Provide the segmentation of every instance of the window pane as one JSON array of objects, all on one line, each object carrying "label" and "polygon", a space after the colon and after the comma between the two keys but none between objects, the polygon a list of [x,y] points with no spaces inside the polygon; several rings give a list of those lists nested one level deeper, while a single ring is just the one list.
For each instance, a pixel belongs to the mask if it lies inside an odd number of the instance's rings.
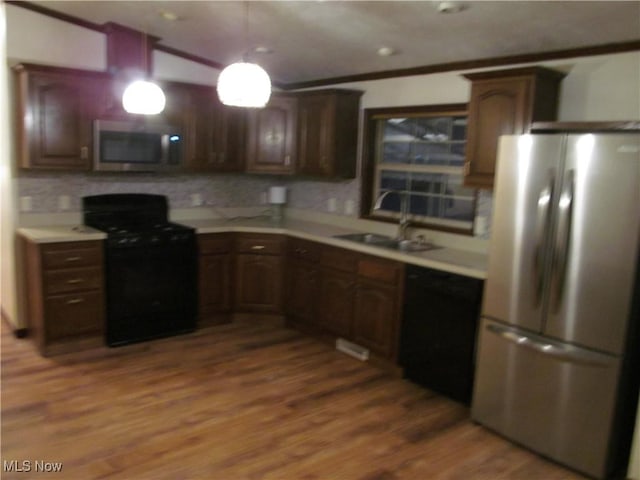
[{"label": "window pane", "polygon": [[402,115],[372,119],[370,125],[378,132],[375,159],[375,184],[371,186],[373,195],[371,210],[373,214],[400,219],[403,202],[413,221],[450,226],[471,230],[473,223],[476,191],[462,186],[466,142],[467,116],[433,114],[433,108],[420,115],[417,110],[408,116]]},{"label": "window pane", "polygon": [[386,171],[382,171],[380,177],[380,190],[384,191],[389,190],[396,190],[403,191],[408,188],[409,178],[409,174],[404,172]]}]

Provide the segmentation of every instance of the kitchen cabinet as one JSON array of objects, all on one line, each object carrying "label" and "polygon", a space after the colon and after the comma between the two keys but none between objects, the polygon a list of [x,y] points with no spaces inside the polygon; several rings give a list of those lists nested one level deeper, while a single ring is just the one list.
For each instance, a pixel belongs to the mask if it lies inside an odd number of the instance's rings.
[{"label": "kitchen cabinet", "polygon": [[165,84],[167,99],[166,115],[172,124],[182,125],[185,142],[185,163],[188,170],[198,172],[225,172],[242,171],[244,167],[245,149],[246,112],[242,109],[224,106],[219,102],[215,89],[208,87],[182,83],[172,82]]},{"label": "kitchen cabinet", "polygon": [[199,300],[199,326],[231,322],[232,302],[233,263],[233,239],[232,235],[224,233],[222,234],[204,234],[198,236],[199,262],[198,282]]},{"label": "kitchen cabinet", "polygon": [[26,307],[28,327],[41,353],[47,355],[70,348],[75,350],[80,342],[96,345],[103,343],[105,312],[103,264],[103,251],[102,242],[97,241],[38,244],[21,237],[21,245],[24,256]]},{"label": "kitchen cabinet", "polygon": [[14,67],[16,73],[17,103],[18,117],[17,126],[19,157],[19,168],[28,169],[87,170],[92,168],[93,150],[93,140],[92,121],[99,116],[106,103],[106,97],[110,88],[110,84],[106,75],[92,72],[63,68],[38,66],[29,64],[21,64]]},{"label": "kitchen cabinet", "polygon": [[296,173],[317,177],[336,178],[356,178],[357,153],[358,123],[360,98],[363,92],[359,91],[331,89],[299,93],[298,102],[298,159]]},{"label": "kitchen cabinet", "polygon": [[367,256],[362,258],[358,262],[358,280],[356,289],[353,334],[353,341],[388,359],[395,359],[401,313],[404,271],[403,264]]},{"label": "kitchen cabinet", "polygon": [[235,250],[236,254],[235,265],[236,278],[235,287],[235,311],[240,312],[269,313],[278,314],[283,313],[283,302],[284,248],[285,238],[279,235],[269,234],[239,234],[235,241]]},{"label": "kitchen cabinet", "polygon": [[253,173],[291,174],[295,171],[297,143],[296,139],[297,115],[297,98],[293,95],[273,94],[266,107],[259,109],[251,109],[248,113],[248,122],[246,172]]},{"label": "kitchen cabinet", "polygon": [[497,155],[498,141],[499,135],[520,134],[527,133],[533,122],[556,120],[560,86],[560,82],[566,74],[541,67],[524,68],[467,74],[463,76],[472,81],[468,121],[464,186],[492,189]]},{"label": "kitchen cabinet", "polygon": [[286,295],[285,312],[287,316],[287,324],[301,330],[313,333],[318,332],[318,293],[321,277],[319,263],[322,246],[316,243],[291,237],[288,241],[287,256]]},{"label": "kitchen cabinet", "polygon": [[319,320],[322,329],[331,334],[348,339],[352,338],[355,290],[356,286],[357,253],[341,248],[327,246],[323,248],[321,256],[322,275],[320,292],[319,293],[321,306]]}]

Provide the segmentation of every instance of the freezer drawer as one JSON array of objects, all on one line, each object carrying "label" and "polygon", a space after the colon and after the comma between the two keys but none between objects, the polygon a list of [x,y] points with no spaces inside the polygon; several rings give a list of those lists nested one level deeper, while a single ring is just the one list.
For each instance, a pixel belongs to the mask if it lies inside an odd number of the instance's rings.
[{"label": "freezer drawer", "polygon": [[484,319],[482,319],[479,336],[479,347],[472,408],[473,419],[524,446],[577,470],[596,477],[604,477],[607,472],[607,457],[615,410],[615,397],[621,361],[618,357],[606,355],[562,344]]}]

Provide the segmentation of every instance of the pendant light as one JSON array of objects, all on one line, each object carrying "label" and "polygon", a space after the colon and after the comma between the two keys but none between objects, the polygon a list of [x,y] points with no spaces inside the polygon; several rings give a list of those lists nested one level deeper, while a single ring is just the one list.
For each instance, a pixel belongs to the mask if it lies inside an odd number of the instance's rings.
[{"label": "pendant light", "polygon": [[[134,114],[153,115],[161,113],[164,109],[166,104],[165,94],[157,84],[145,78],[138,78],[133,81],[126,87],[122,97],[122,105],[126,112]],[[142,47],[144,68],[148,76],[149,72],[147,34],[143,32],[143,42]]]},{"label": "pendant light", "polygon": [[[257,64],[248,62],[246,52],[241,62],[237,62],[230,65],[223,69],[219,75],[217,83],[217,92],[220,100],[224,105],[251,108],[262,108],[268,103],[271,93],[271,82],[269,76],[265,70]],[[245,40],[248,44],[248,3],[245,1]]]}]

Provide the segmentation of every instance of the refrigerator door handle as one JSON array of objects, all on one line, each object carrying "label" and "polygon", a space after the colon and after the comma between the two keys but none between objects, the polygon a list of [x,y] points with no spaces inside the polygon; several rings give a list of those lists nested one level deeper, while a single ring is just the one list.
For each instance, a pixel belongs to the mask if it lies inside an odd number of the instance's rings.
[{"label": "refrigerator door handle", "polygon": [[499,336],[504,339],[519,346],[535,351],[544,355],[553,357],[565,362],[589,366],[606,368],[611,366],[611,358],[603,354],[587,351],[581,348],[575,347],[570,345],[557,343],[550,341],[541,339],[537,339],[527,335],[513,331],[512,329],[493,324],[489,324],[485,327],[488,331]]},{"label": "refrigerator door handle", "polygon": [[535,243],[533,264],[534,278],[534,308],[539,307],[542,298],[544,273],[544,254],[545,244],[550,225],[550,206],[553,198],[555,179],[555,169],[550,168],[548,172],[548,183],[540,192],[538,197],[536,213],[535,236]]},{"label": "refrigerator door handle", "polygon": [[569,253],[573,212],[574,208],[574,183],[575,171],[572,169],[566,172],[564,183],[558,199],[558,223],[555,243],[553,247],[551,303],[551,307],[556,314],[559,310],[561,305],[567,268],[567,264]]}]

